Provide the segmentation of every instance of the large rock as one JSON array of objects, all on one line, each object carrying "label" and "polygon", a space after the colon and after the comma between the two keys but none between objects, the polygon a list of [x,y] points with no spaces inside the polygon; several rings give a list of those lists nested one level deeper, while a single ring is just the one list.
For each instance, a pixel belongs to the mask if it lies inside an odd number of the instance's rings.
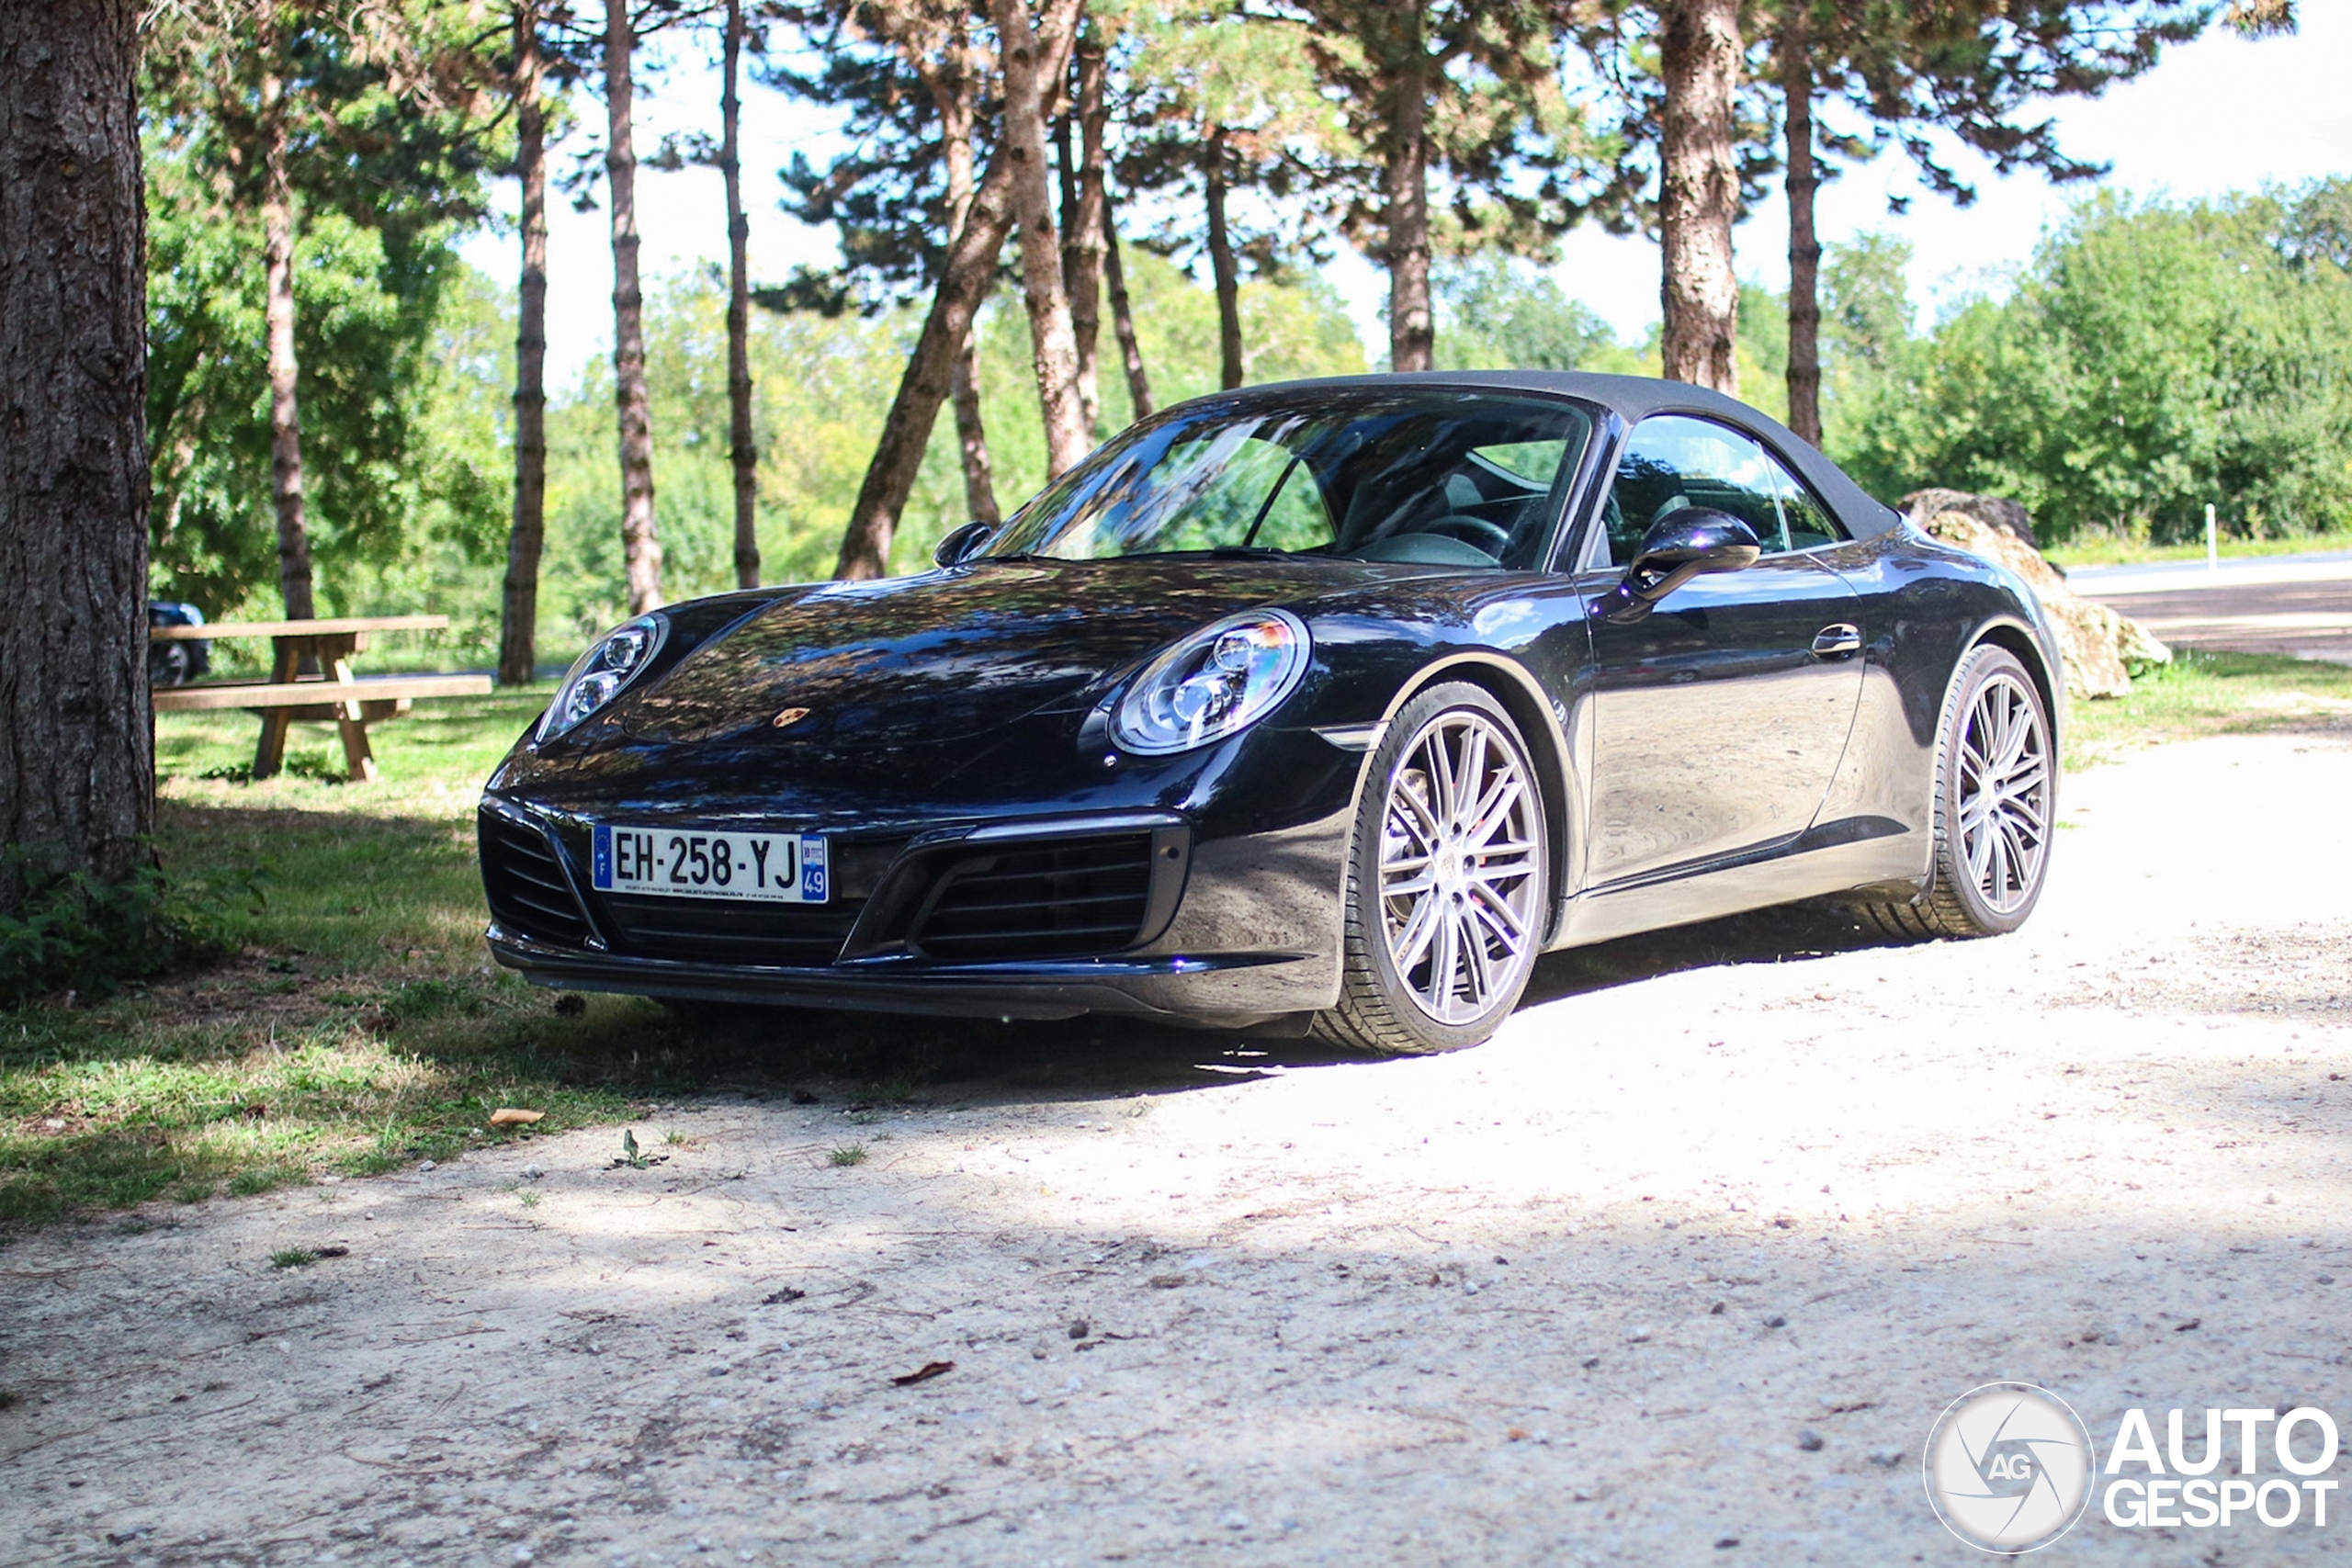
[{"label": "large rock", "polygon": [[2170,662],[2170,649],[2128,616],[2074,593],[2060,572],[2034,547],[2032,524],[2025,509],[2012,501],[1930,489],[1905,498],[1913,524],[1930,535],[2011,570],[2032,588],[2058,636],[2064,661],[2066,691],[2075,698],[2124,695],[2130,689],[2132,669]]}]

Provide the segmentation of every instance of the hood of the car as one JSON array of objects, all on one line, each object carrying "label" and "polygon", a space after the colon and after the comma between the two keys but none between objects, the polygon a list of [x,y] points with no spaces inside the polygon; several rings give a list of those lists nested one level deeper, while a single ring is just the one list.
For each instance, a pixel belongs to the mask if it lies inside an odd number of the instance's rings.
[{"label": "hood of the car", "polygon": [[1083,705],[1102,683],[1176,637],[1227,614],[1427,574],[1427,568],[1296,558],[1239,561],[1181,558],[1097,562],[1001,562],[876,582],[831,583],[771,604],[694,651],[666,674],[623,699],[614,714],[620,735],[636,743],[788,749],[801,754],[854,748],[865,752],[997,737],[1011,723],[1041,711]]}]

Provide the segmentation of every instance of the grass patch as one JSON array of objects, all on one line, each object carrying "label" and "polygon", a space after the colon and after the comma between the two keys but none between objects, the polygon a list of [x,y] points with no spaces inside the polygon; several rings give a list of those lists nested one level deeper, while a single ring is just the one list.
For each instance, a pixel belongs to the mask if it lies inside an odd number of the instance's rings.
[{"label": "grass patch", "polygon": [[868,1157],[868,1150],[863,1143],[854,1143],[834,1147],[828,1157],[830,1165],[836,1168],[849,1168],[864,1163]]},{"label": "grass patch", "polygon": [[318,1261],[320,1255],[312,1250],[301,1248],[289,1248],[273,1252],[270,1256],[270,1268],[278,1270],[288,1270],[304,1267]]},{"label": "grass patch", "polygon": [[[2060,567],[2201,561],[2207,557],[2201,537],[2194,542],[2163,545],[2112,536],[2088,536],[2053,546],[2042,552]],[[2252,539],[2222,537],[2217,553],[2223,558],[2258,558],[2352,549],[2352,532],[2274,538]]]},{"label": "grass patch", "polygon": [[2175,660],[2133,679],[2130,694],[2115,698],[2071,702],[2064,761],[2068,769],[2080,769],[2151,744],[2221,734],[2352,725],[2352,667],[2269,655],[2177,649]]}]

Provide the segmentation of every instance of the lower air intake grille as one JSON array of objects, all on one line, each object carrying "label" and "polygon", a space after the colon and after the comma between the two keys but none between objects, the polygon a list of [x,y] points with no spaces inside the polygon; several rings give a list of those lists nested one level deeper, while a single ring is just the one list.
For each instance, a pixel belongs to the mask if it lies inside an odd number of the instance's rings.
[{"label": "lower air intake grille", "polygon": [[936,895],[910,934],[910,945],[938,961],[965,962],[1094,956],[1122,951],[1136,942],[1149,905],[1152,874],[1152,837],[1148,831],[1031,845],[957,858],[944,870]]},{"label": "lower air intake grille", "polygon": [[855,921],[862,901],[841,900],[812,908],[732,901],[628,897],[604,893],[597,901],[617,952],[629,955],[694,963],[794,967],[824,966],[833,963]]},{"label": "lower air intake grille", "polygon": [[551,847],[540,830],[485,810],[478,818],[480,857],[486,897],[497,922],[516,934],[558,945],[584,946],[591,931]]}]

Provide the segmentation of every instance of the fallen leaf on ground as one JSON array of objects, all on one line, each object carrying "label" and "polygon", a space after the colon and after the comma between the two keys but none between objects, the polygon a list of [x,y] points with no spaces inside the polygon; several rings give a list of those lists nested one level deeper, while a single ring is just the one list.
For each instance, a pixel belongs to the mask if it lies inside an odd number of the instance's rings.
[{"label": "fallen leaf on ground", "polygon": [[515,1108],[499,1108],[492,1112],[488,1120],[489,1126],[497,1127],[527,1125],[540,1122],[545,1113],[540,1111]]},{"label": "fallen leaf on ground", "polygon": [[953,1371],[955,1367],[954,1361],[932,1361],[910,1373],[894,1377],[890,1381],[897,1386],[908,1386],[929,1381]]},{"label": "fallen leaf on ground", "polygon": [[808,1293],[804,1291],[789,1287],[782,1287],[763,1298],[763,1304],[785,1304],[803,1299]]}]

